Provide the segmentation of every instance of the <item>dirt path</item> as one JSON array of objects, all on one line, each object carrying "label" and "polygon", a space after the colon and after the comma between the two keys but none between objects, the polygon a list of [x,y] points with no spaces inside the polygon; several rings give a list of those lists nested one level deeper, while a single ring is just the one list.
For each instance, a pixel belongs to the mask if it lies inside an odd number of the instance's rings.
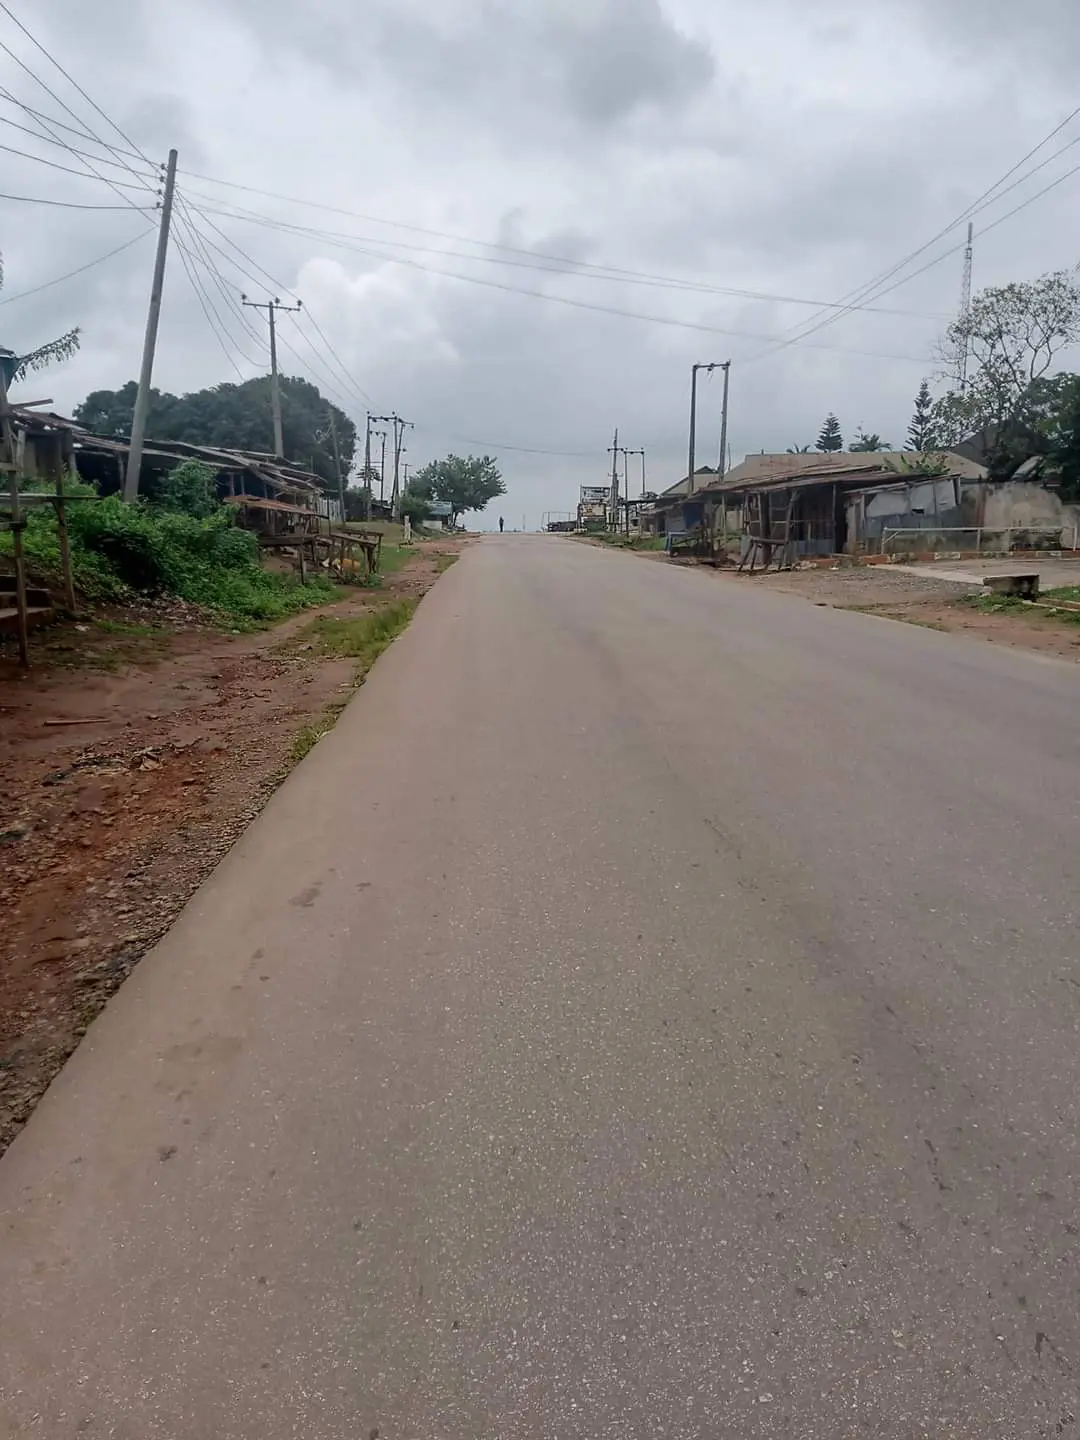
[{"label": "dirt path", "polygon": [[1034,609],[1005,608],[985,610],[973,603],[978,594],[969,586],[880,565],[832,569],[820,568],[737,577],[742,583],[761,585],[800,596],[816,604],[860,610],[867,613],[1006,646],[1031,650],[1080,662],[1080,626],[1070,619]]},{"label": "dirt path", "polygon": [[207,626],[199,611],[181,604],[147,605],[96,616],[92,622],[56,628],[35,637],[34,669],[26,676],[6,656],[0,659],[0,893],[4,896],[0,953],[0,1152],[6,1147],[106,999],[173,920],[183,904],[264,804],[293,762],[297,732],[347,697],[354,685],[354,661],[320,656],[304,636],[320,613],[349,618],[395,598],[421,595],[435,582],[455,541],[421,545],[403,569],[385,578],[380,591],[359,591],[334,606],[296,616],[267,632],[231,635]]}]

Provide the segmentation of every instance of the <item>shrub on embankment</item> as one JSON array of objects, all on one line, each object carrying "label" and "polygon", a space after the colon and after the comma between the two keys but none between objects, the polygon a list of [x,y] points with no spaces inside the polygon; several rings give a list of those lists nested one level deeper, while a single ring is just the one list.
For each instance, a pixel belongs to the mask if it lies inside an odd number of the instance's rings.
[{"label": "shrub on embankment", "polygon": [[[121,601],[136,594],[171,595],[201,605],[236,620],[252,622],[274,620],[333,598],[335,586],[321,578],[302,585],[292,578],[263,570],[256,536],[238,527],[230,509],[218,503],[211,489],[213,474],[195,463],[176,468],[158,499],[128,504],[115,495],[100,500],[90,486],[69,484],[64,492],[74,498],[66,507],[73,576],[76,588],[89,602]],[[29,511],[23,541],[28,567],[34,578],[54,584],[61,572],[59,537],[54,507],[36,505]],[[11,554],[11,535],[0,535],[0,554]]]}]

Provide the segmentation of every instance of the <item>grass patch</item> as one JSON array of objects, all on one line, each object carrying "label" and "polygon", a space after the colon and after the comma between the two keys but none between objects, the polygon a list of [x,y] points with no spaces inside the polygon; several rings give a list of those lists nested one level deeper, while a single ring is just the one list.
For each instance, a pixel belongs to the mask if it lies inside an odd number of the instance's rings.
[{"label": "grass patch", "polygon": [[1072,603],[1080,603],[1080,586],[1053,587],[1042,592],[1039,598],[1053,602],[1058,601]]},{"label": "grass patch", "polygon": [[[361,685],[378,657],[407,626],[418,603],[416,599],[402,599],[385,604],[376,610],[352,617],[321,616],[312,623],[306,633],[321,656],[355,659],[354,687]],[[327,707],[318,719],[302,727],[294,739],[290,753],[291,764],[299,763],[335,724],[348,701],[338,701]]]},{"label": "grass patch", "polygon": [[163,635],[168,633],[167,629],[155,625],[115,621],[104,618],[95,621],[95,626],[98,631],[104,634],[112,634],[131,637],[151,638]]},{"label": "grass patch", "polygon": [[300,762],[315,746],[322,737],[332,729],[338,717],[344,709],[344,702],[338,702],[326,708],[319,719],[302,727],[294,739],[290,752],[290,762],[294,765]]},{"label": "grass patch", "polygon": [[407,625],[416,607],[417,600],[407,598],[393,601],[358,616],[349,617],[323,616],[314,621],[307,633],[321,655],[355,659],[358,663],[358,678],[362,678],[377,658]]},{"label": "grass patch", "polygon": [[459,557],[456,553],[440,553],[435,558],[435,566],[436,572],[441,574],[447,570],[456,562]]}]

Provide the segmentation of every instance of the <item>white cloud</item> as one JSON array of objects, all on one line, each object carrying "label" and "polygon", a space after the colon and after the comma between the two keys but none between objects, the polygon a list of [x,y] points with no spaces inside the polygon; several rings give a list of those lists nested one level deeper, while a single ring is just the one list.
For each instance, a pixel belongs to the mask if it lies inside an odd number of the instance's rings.
[{"label": "white cloud", "polygon": [[[512,293],[523,289],[753,337],[780,334],[815,314],[808,306],[528,268],[529,255],[482,248],[451,235],[699,284],[835,301],[930,238],[1072,109],[1069,37],[1080,38],[1080,13],[1063,0],[1018,20],[1009,4],[765,0],[757,7],[707,0],[442,0],[374,0],[360,11],[341,0],[317,0],[302,13],[275,0],[111,0],[93,8],[58,0],[26,22],[154,162],[175,143],[182,169],[339,207],[347,216],[181,177],[182,192],[205,212],[244,206],[303,235],[210,213],[199,219],[229,292],[256,291],[261,275],[208,225],[213,222],[280,286],[301,295],[360,388],[418,424],[409,444],[414,464],[465,440],[578,453],[595,458],[504,452],[509,514],[570,507],[577,484],[602,474],[614,424],[631,445],[645,443],[657,485],[681,473],[689,364],[733,358],[731,440],[736,453],[809,441],[827,409],[899,441],[943,316],[956,306],[961,261],[954,255],[878,303],[910,314],[850,313],[812,337],[824,350],[645,322]],[[153,247],[149,239],[79,277],[0,310],[6,343],[27,347],[77,322],[84,326],[83,354],[46,378],[59,405],[136,375]],[[63,211],[1,200],[8,296],[74,268],[135,234],[141,221],[125,211]],[[976,241],[976,283],[993,283],[1073,263],[1074,179]],[[156,383],[176,390],[237,378],[192,293],[177,250],[170,257]],[[105,186],[9,156],[3,190],[88,203],[120,203]],[[102,136],[106,124],[3,19],[0,37]],[[251,374],[263,354],[208,281],[240,373]],[[324,354],[310,377],[362,422],[363,401]],[[1078,161],[1073,150],[975,221],[981,229]],[[75,123],[23,72],[4,60],[0,82],[26,102]],[[716,452],[718,386],[704,391],[701,454]],[[62,150],[8,129],[3,142],[75,166]],[[958,231],[926,251],[930,260],[963,239]],[[0,115],[34,125],[3,101]]]}]

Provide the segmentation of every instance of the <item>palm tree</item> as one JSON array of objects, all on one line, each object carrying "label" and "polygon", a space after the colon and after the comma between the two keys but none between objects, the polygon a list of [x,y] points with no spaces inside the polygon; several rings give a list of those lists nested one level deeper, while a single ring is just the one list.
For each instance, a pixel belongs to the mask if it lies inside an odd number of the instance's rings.
[{"label": "palm tree", "polygon": [[855,440],[850,447],[850,453],[873,453],[891,450],[890,445],[882,440],[876,432],[868,434],[860,429]]},{"label": "palm tree", "polygon": [[808,445],[796,445],[792,447],[788,447],[786,453],[789,454],[803,454],[810,453],[811,447]]}]

